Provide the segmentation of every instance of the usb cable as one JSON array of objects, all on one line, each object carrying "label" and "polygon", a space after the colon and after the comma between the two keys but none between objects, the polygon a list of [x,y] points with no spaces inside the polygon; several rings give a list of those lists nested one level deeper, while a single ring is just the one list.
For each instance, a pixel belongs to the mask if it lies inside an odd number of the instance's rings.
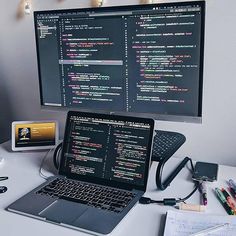
[{"label": "usb cable", "polygon": [[165,198],[162,200],[154,200],[150,198],[145,197],[141,197],[139,201],[140,204],[150,204],[154,203],[166,205],[173,206],[175,206],[177,203],[184,202],[188,199],[198,190],[200,183],[198,182],[196,182],[195,187],[191,193],[186,196],[187,197],[177,199],[175,198]]}]

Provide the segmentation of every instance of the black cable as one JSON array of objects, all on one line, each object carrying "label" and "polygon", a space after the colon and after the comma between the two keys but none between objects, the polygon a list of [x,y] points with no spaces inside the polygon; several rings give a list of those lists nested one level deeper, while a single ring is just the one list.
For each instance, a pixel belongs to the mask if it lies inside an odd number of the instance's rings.
[{"label": "black cable", "polygon": [[159,200],[154,200],[150,198],[145,197],[141,197],[139,201],[140,204],[146,204],[157,203],[161,204],[164,202],[161,200],[157,201]]},{"label": "black cable", "polygon": [[62,143],[60,143],[56,148],[53,155],[53,162],[56,169],[60,168],[59,167],[59,160],[60,154],[62,147]]},{"label": "black cable", "polygon": [[186,201],[188,199],[197,191],[200,185],[200,184],[201,183],[197,182],[195,187],[191,193],[184,198],[181,199],[181,198],[177,200],[177,203]]},{"label": "black cable", "polygon": [[177,204],[178,203],[183,202],[190,198],[197,190],[199,188],[199,184],[201,183],[197,183],[195,187],[191,193],[186,196],[187,197],[177,199],[173,198],[165,198],[162,200],[154,200],[150,198],[145,197],[141,197],[139,201],[140,204],[149,204],[156,203],[166,205],[173,206]]},{"label": "black cable", "polygon": [[[200,185],[200,183],[199,182],[195,182],[195,187],[186,197],[177,199],[173,198],[165,198],[162,200],[154,200],[150,198],[145,197],[141,197],[139,201],[140,204],[147,204],[156,203],[166,205],[173,206],[177,204],[177,203],[184,202],[192,196],[198,189]],[[186,157],[185,160],[186,163],[185,164],[189,161],[190,161],[192,172],[191,170],[192,174],[194,172],[194,168],[193,163],[191,158]]]},{"label": "black cable", "polygon": [[182,161],[172,172],[165,181],[162,181],[162,175],[163,169],[165,164],[168,159],[165,159],[158,164],[156,172],[156,184],[159,189],[164,190],[165,190],[179,173],[190,160],[192,170],[194,170],[193,164],[191,158],[187,157],[185,157]]},{"label": "black cable", "polygon": [[49,176],[44,175],[42,171],[44,163],[48,155],[53,149],[51,149],[47,151],[41,162],[40,168],[39,169],[39,173],[40,177],[41,177],[47,180]]},{"label": "black cable", "polygon": [[3,181],[8,179],[8,177],[6,176],[2,177],[0,177],[0,181]]},{"label": "black cable", "polygon": [[194,172],[194,168],[192,159],[190,157],[189,159],[191,166],[192,170],[192,174]]}]

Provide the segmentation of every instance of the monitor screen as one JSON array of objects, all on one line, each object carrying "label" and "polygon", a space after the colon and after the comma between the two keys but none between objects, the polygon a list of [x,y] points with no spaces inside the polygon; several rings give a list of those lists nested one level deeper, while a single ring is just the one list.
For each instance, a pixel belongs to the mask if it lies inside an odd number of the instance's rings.
[{"label": "monitor screen", "polygon": [[191,2],[156,4],[78,9],[47,11],[38,11],[34,13],[41,98],[41,106],[53,108],[77,109],[83,111],[111,112],[120,113],[140,114],[157,119],[198,122],[202,115],[202,90],[205,2]]}]

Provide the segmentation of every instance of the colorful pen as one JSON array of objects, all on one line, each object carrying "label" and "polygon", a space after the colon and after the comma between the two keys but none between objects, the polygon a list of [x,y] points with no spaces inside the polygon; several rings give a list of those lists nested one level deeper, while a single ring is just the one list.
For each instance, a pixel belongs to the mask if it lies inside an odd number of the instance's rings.
[{"label": "colorful pen", "polygon": [[228,182],[229,188],[229,190],[233,197],[236,199],[236,188],[234,187],[236,187],[234,182],[231,178]]},{"label": "colorful pen", "polygon": [[231,178],[228,182],[229,186],[234,189],[235,193],[236,191],[236,184]]},{"label": "colorful pen", "polygon": [[215,191],[218,198],[221,203],[226,211],[229,215],[234,215],[234,212],[228,204],[226,198],[225,198],[223,193],[222,192],[219,188],[215,188]]},{"label": "colorful pen", "polygon": [[223,188],[221,190],[224,196],[225,197],[228,204],[234,212],[235,215],[236,213],[236,207],[233,200],[226,190]]},{"label": "colorful pen", "polygon": [[236,191],[236,183],[231,179],[229,179],[228,184],[230,188],[234,189],[235,193]]},{"label": "colorful pen", "polygon": [[205,205],[206,207],[207,203],[207,187],[205,182],[203,181],[200,185],[200,189],[202,196],[203,205]]},{"label": "colorful pen", "polygon": [[236,199],[236,193],[234,189],[230,187],[229,186],[229,190],[233,197]]}]

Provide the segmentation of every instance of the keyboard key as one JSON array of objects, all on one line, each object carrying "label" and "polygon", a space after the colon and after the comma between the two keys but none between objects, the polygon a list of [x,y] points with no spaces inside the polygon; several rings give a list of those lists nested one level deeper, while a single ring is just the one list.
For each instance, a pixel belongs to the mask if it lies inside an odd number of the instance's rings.
[{"label": "keyboard key", "polygon": [[89,184],[73,180],[63,179],[57,179],[45,186],[43,188],[36,192],[37,194],[46,195],[79,203],[84,204],[101,209],[111,211],[118,213],[122,211],[136,195],[131,192],[125,191],[106,187],[98,185]]}]

